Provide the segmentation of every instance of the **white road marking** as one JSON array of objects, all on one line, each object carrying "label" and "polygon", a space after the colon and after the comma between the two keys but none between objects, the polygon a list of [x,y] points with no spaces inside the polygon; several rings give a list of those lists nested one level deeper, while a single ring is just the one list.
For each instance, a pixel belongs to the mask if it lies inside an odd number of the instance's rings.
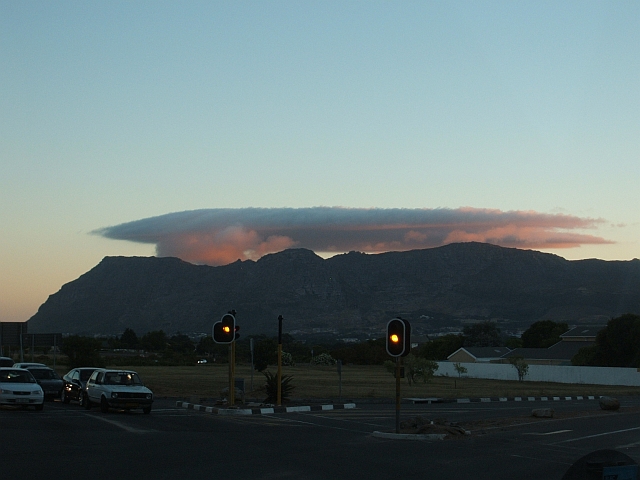
[{"label": "white road marking", "polygon": [[105,422],[115,426],[124,430],[131,433],[143,434],[146,433],[153,433],[157,430],[141,429],[135,428],[118,421],[108,419],[100,416],[88,414],[83,414]]},{"label": "white road marking", "polygon": [[536,432],[530,433],[525,433],[525,435],[544,436],[558,434],[563,433],[570,432],[573,430],[557,430],[559,431],[555,431],[543,433]]},{"label": "white road marking", "polygon": [[640,430],[640,427],[635,427],[633,428],[619,430],[597,434],[580,437],[574,439],[570,439],[558,442],[555,442],[556,444],[573,442],[577,441],[582,440],[593,438],[627,432],[632,431]]}]

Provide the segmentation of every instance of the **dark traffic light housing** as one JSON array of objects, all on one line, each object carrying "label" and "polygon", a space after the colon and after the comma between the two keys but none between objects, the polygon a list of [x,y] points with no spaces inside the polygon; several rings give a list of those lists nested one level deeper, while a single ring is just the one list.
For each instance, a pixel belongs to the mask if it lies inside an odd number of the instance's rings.
[{"label": "dark traffic light housing", "polygon": [[213,338],[214,342],[222,344],[229,344],[233,342],[239,334],[236,333],[238,328],[235,324],[235,317],[230,312],[222,316],[221,320],[213,325]]},{"label": "dark traffic light housing", "polygon": [[403,357],[408,355],[411,349],[410,336],[410,325],[408,321],[400,318],[394,318],[388,322],[387,326],[386,345],[386,349],[388,354],[394,357]]}]

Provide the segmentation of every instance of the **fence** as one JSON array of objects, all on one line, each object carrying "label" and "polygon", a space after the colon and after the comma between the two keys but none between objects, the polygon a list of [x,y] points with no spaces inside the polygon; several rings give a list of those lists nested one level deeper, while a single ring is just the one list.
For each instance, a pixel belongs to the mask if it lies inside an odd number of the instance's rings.
[{"label": "fence", "polygon": [[[564,383],[604,385],[640,386],[640,372],[635,368],[602,367],[563,366],[541,365],[529,365],[528,372],[523,380]],[[480,378],[504,380],[518,380],[517,370],[510,364],[478,363],[461,363],[467,370],[464,376],[474,378]],[[435,375],[458,376],[453,362],[438,362],[439,367]]]}]

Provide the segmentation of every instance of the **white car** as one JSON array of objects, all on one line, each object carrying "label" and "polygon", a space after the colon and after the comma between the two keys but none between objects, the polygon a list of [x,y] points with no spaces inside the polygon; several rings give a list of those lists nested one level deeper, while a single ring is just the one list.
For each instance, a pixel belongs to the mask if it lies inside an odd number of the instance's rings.
[{"label": "white car", "polygon": [[44,392],[33,376],[28,370],[10,367],[2,367],[0,370],[0,405],[23,406],[21,407],[33,406],[37,410],[42,410],[44,406]]},{"label": "white car", "polygon": [[83,399],[85,408],[90,409],[92,405],[99,405],[102,412],[107,413],[110,408],[127,410],[141,408],[145,414],[150,414],[153,401],[153,394],[151,390],[145,387],[137,373],[133,371],[127,370],[97,369],[90,377],[85,386]]}]

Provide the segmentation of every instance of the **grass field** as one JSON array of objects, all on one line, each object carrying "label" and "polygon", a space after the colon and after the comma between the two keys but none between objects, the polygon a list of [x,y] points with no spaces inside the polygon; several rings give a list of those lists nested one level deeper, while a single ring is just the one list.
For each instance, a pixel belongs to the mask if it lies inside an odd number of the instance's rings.
[{"label": "grass field", "polygon": [[[635,387],[508,381],[436,376],[427,383],[420,382],[411,386],[403,379],[401,385],[401,397],[428,397],[451,398],[533,396],[609,395],[617,396],[640,395],[640,387]],[[325,399],[334,400],[365,399],[390,399],[395,397],[395,378],[381,366],[370,366],[350,365],[342,367],[341,387],[336,367],[305,366],[283,367],[283,374],[293,375],[294,389],[291,399]],[[221,399],[221,390],[228,386],[228,365],[207,364],[181,367],[133,367],[157,396],[176,397],[188,399],[198,398]],[[246,399],[262,401],[265,397],[263,386],[265,382],[264,374],[253,372],[253,390],[251,386],[251,371],[249,365],[237,365],[235,377],[245,379]],[[268,367],[272,373],[276,373],[277,367]]]}]

